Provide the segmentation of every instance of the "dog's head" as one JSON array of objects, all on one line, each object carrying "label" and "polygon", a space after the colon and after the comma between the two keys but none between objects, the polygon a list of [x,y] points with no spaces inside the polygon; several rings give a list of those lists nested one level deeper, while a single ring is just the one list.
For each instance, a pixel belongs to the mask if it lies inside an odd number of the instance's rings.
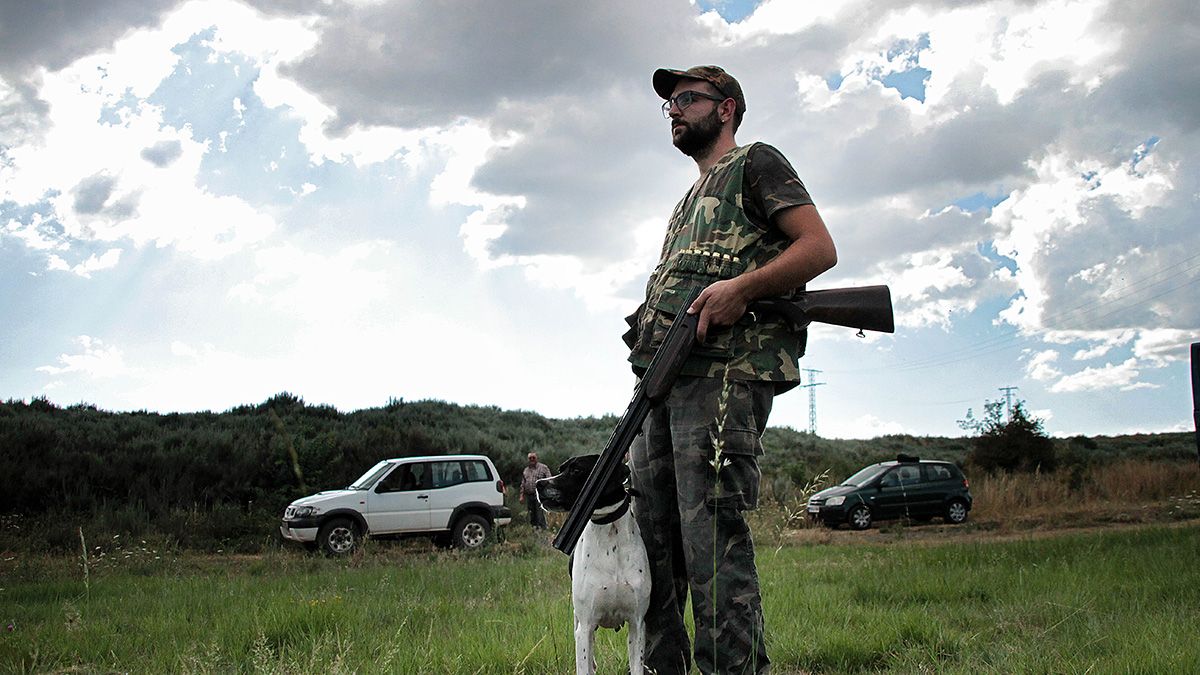
[{"label": "dog's head", "polygon": [[[598,454],[571,457],[559,466],[557,474],[552,477],[538,480],[536,486],[539,501],[548,510],[553,511],[566,512],[572,509],[588,477],[599,459]],[[604,486],[596,506],[600,507],[618,503],[626,497],[625,483],[629,476],[629,468],[622,463]]]}]

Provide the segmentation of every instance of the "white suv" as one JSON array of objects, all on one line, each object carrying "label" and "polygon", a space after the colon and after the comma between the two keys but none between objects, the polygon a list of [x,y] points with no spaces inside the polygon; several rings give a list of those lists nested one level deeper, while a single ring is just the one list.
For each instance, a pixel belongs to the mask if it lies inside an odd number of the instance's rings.
[{"label": "white suv", "polygon": [[364,536],[403,536],[415,534],[431,534],[445,543],[464,548],[478,548],[493,530],[511,523],[511,513],[504,505],[504,484],[490,459],[481,455],[448,455],[389,459],[380,461],[346,489],[321,492],[295,501],[287,507],[280,528],[283,537],[337,555],[349,554],[360,544]]}]

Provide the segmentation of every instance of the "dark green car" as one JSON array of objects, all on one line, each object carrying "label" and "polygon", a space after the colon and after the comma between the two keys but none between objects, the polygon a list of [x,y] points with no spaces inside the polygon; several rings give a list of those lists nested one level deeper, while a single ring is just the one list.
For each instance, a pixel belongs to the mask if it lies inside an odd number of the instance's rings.
[{"label": "dark green car", "polygon": [[924,522],[940,516],[948,523],[957,524],[965,521],[972,506],[968,480],[957,466],[949,462],[899,455],[896,460],[871,465],[859,471],[839,485],[817,492],[808,501],[807,510],[810,517],[833,527],[846,523],[855,529],[867,529],[874,521],[904,518]]}]

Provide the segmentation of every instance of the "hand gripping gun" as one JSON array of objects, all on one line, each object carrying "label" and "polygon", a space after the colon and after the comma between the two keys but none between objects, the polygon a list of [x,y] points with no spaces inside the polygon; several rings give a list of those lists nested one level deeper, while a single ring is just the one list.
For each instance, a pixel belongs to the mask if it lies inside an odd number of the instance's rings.
[{"label": "hand gripping gun", "polygon": [[[695,344],[699,314],[687,314],[687,310],[704,289],[698,287],[685,302],[636,388],[632,399],[613,432],[553,543],[555,548],[569,555],[573,550],[595,508],[599,496],[641,429],[651,407],[665,399]],[[748,307],[748,313],[779,315],[797,332],[815,321],[864,330],[894,333],[894,322],[889,287],[881,285],[800,292],[794,300],[766,299],[753,302]]]}]

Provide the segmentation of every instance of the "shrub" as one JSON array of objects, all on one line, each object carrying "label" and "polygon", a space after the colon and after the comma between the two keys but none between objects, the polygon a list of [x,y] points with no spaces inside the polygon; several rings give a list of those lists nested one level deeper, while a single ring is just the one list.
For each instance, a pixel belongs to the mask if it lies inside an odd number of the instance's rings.
[{"label": "shrub", "polygon": [[968,459],[969,463],[987,472],[1001,471],[1014,472],[1053,471],[1057,465],[1054,442],[1044,433],[1042,420],[1029,415],[1020,400],[1013,406],[1006,422],[1003,413],[1004,404],[999,401],[985,403],[985,417],[976,421],[969,409],[966,420],[959,420],[960,427],[978,432]]}]

